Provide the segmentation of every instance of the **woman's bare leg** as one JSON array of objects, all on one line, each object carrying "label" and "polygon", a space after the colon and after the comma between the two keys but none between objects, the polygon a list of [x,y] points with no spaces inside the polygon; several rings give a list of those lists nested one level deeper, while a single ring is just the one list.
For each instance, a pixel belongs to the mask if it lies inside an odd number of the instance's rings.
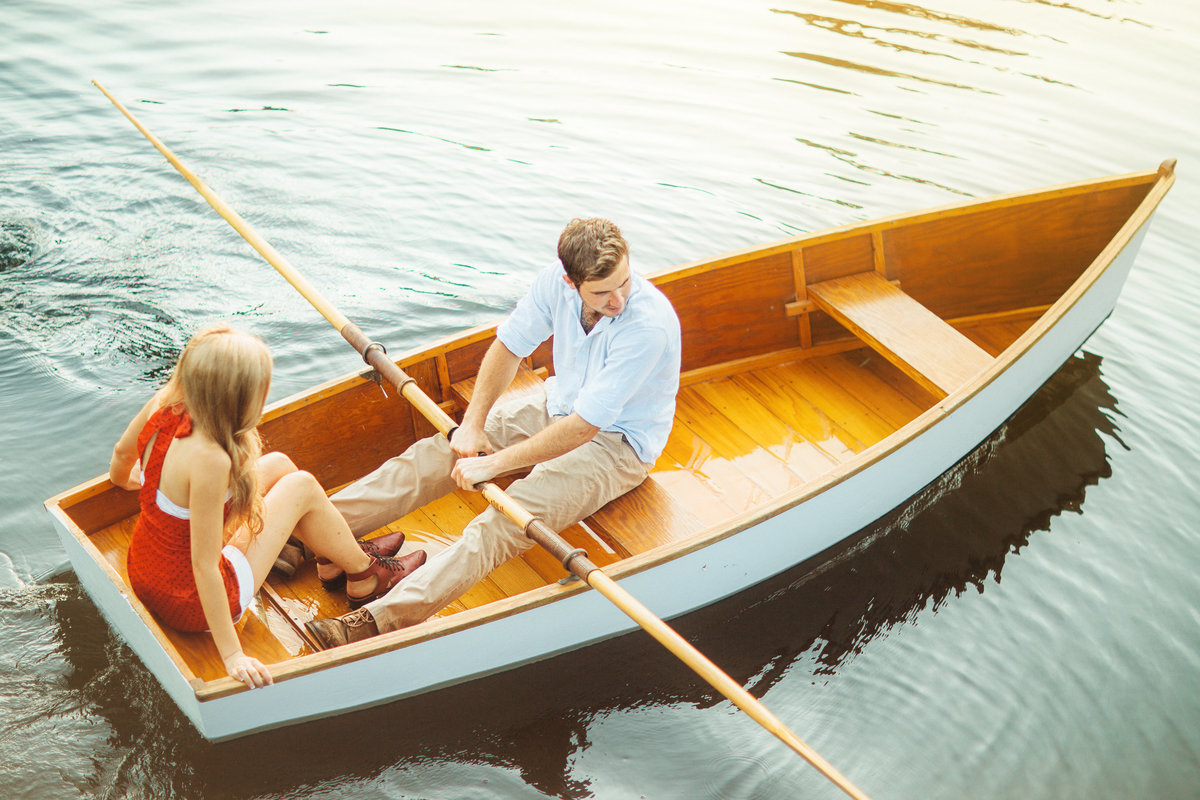
[{"label": "woman's bare leg", "polygon": [[256,590],[263,583],[287,539],[293,534],[320,556],[327,558],[340,568],[351,573],[364,571],[370,564],[370,558],[361,548],[345,521],[332,505],[321,486],[311,474],[303,471],[293,471],[279,477],[264,497],[263,530],[249,541],[245,551],[253,572]]},{"label": "woman's bare leg", "polygon": [[288,456],[280,452],[274,451],[262,455],[256,462],[256,468],[258,475],[259,493],[264,495],[285,475],[299,470]]}]

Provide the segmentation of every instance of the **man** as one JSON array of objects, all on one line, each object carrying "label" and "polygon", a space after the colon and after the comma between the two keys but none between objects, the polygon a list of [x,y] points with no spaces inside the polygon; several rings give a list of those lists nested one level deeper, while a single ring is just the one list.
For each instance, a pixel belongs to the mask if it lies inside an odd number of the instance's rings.
[{"label": "man", "polygon": [[[630,268],[627,244],[615,224],[605,219],[575,219],[564,228],[558,243],[559,264],[542,270],[508,319],[501,323],[479,369],[473,396],[459,426],[448,440],[440,434],[426,438],[332,498],[358,537],[460,487],[468,490],[501,474],[532,467],[531,473],[511,484],[506,493],[554,530],[566,528],[642,482],[663,449],[671,429],[679,380],[681,349],[679,320],[665,295]],[[324,648],[336,646],[423,621],[469,589],[501,563],[534,545],[519,527],[491,507],[466,526],[461,537],[381,597],[340,618],[311,620],[307,627]],[[544,392],[492,408],[514,378],[520,361],[553,335],[554,376],[545,383]]]}]

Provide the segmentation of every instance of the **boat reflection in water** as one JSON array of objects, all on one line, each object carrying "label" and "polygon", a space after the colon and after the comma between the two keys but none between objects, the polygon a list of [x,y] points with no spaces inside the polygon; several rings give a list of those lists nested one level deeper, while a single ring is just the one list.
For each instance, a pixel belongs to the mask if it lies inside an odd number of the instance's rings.
[{"label": "boat reflection in water", "polygon": [[[242,742],[207,743],[106,624],[80,588],[55,603],[65,653],[75,670],[71,683],[87,705],[107,718],[114,732],[108,744],[128,749],[133,761],[177,766],[156,772],[177,792],[212,797],[250,785],[277,792],[337,776],[343,786],[357,775],[368,780],[388,768],[442,762],[481,763],[519,769],[523,781],[554,797],[591,797],[594,789],[572,777],[571,761],[590,746],[589,729],[612,712],[667,704],[715,705],[721,698],[640,632],[494,676],[367,710],[260,734]],[[939,608],[967,590],[982,591],[1000,577],[1004,564],[1063,511],[1080,511],[1087,488],[1111,474],[1105,447],[1117,438],[1116,402],[1101,376],[1101,357],[1085,352],[1073,356],[1016,414],[958,465],[899,509],[844,543],[750,590],[675,621],[678,629],[760,697],[805,654],[816,653],[818,674],[832,675],[869,641],[914,618],[922,609]]]}]

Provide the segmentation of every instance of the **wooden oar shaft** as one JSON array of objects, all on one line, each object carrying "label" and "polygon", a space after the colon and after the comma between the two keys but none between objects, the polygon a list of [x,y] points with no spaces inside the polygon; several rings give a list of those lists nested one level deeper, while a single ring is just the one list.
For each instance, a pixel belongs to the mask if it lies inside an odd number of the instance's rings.
[{"label": "wooden oar shaft", "polygon": [[687,641],[676,631],[624,590],[607,575],[598,569],[594,569],[588,579],[588,584],[601,593],[707,682],[764,728],[782,741],[851,797],[864,800],[869,798],[823,757],[800,739],[764,705]]},{"label": "wooden oar shaft", "polygon": [[[734,704],[805,759],[851,797],[861,800],[870,800],[828,762],[800,739],[753,696],[591,562],[585,555],[574,549],[554,531],[522,507],[494,483],[488,482],[479,487],[485,498],[526,532],[528,536],[562,562],[564,566],[603,595]],[[241,235],[322,314],[384,379],[391,383],[444,435],[456,424],[386,353],[334,307],[238,214],[189,169],[96,80],[92,82],[197,190],[222,217]]]}]

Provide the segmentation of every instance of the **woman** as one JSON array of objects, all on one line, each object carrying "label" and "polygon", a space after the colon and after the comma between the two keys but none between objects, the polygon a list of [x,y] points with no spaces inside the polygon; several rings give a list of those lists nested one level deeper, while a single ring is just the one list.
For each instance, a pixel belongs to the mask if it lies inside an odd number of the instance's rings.
[{"label": "woman", "polygon": [[228,674],[253,689],[273,682],[266,665],[244,653],[234,626],[265,579],[290,536],[294,536],[318,556],[318,574],[328,587],[345,579],[347,595],[354,608],[381,596],[426,560],[424,550],[396,559],[403,534],[358,543],[316,479],[279,453],[262,454],[257,428],[270,384],[272,361],[266,345],[257,337],[220,325],[197,334],[183,351],[171,377],[133,419],[114,448],[109,477],[117,485],[140,492],[141,512],[132,537],[127,562],[131,586],[141,601],[171,627],[186,631],[210,630]]}]

